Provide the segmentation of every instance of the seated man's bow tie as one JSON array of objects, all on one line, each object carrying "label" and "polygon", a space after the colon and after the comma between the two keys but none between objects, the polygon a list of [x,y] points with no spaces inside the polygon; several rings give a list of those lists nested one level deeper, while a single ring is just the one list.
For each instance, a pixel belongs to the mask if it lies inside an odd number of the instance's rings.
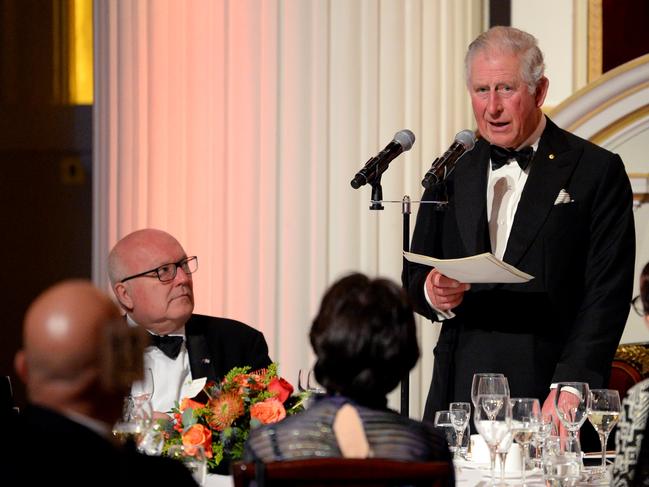
[{"label": "seated man's bow tie", "polygon": [[179,354],[184,340],[182,336],[174,336],[166,335],[162,336],[156,335],[151,335],[151,341],[152,345],[158,347],[168,358],[175,359]]},{"label": "seated man's bow tie", "polygon": [[517,151],[503,148],[495,145],[490,145],[490,154],[492,170],[496,170],[506,164],[508,164],[511,159],[515,159],[518,163],[522,170],[526,169],[533,156],[534,152],[533,148],[529,146]]}]

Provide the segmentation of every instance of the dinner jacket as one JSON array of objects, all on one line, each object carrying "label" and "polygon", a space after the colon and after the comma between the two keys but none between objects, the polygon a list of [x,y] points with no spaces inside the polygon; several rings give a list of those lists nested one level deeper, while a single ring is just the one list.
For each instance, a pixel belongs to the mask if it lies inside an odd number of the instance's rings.
[{"label": "dinner jacket", "polygon": [[120,446],[85,426],[53,410],[28,404],[25,409],[10,422],[3,425],[5,431],[0,448],[0,484],[10,486],[39,486],[52,485],[81,486],[139,486],[150,485],[197,486],[190,472],[179,462],[163,457],[150,457],[137,453],[134,449]]},{"label": "dinner jacket", "polygon": [[185,326],[185,335],[191,371],[193,378],[206,377],[210,380],[220,380],[234,367],[250,366],[254,370],[267,367],[271,362],[268,352],[268,347],[263,334],[259,331],[245,324],[231,319],[192,314]]},{"label": "dinner jacket", "polygon": [[[443,321],[439,339],[434,351],[434,372],[424,417],[431,420],[435,410],[446,409],[450,401],[469,401],[473,373],[479,372],[502,372],[508,377],[512,396],[546,398],[551,384],[560,381],[586,381],[593,387],[606,387],[612,360],[627,319],[633,283],[635,243],[631,188],[623,163],[619,156],[559,128],[548,118],[515,214],[503,260],[534,277],[530,282],[519,284],[472,284],[460,305],[453,310],[457,317]],[[481,138],[473,150],[464,155],[446,181],[447,207],[441,212],[428,203],[420,206],[412,241],[412,252],[440,258],[460,258],[491,251],[487,216],[486,193],[488,178],[489,144]],[[424,296],[424,285],[430,267],[410,263],[403,277],[417,312],[435,321],[437,317]],[[444,191],[434,187],[424,192],[422,200],[437,200]]]}]

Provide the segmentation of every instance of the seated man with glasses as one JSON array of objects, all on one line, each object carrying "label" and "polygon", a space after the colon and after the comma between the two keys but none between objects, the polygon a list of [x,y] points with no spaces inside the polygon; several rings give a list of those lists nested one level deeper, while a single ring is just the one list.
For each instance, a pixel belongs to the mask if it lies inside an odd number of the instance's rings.
[{"label": "seated man with glasses", "polygon": [[184,397],[193,396],[192,380],[203,378],[219,380],[234,367],[250,366],[254,370],[266,367],[271,363],[268,353],[268,346],[262,333],[248,325],[229,319],[193,314],[194,304],[192,275],[198,268],[197,256],[187,256],[179,242],[168,233],[155,229],[142,229],[125,236],[113,247],[108,260],[109,275],[115,295],[130,324],[143,327],[151,334],[152,344],[145,349],[144,366],[152,371],[154,388],[152,402],[155,411],[165,413]]}]

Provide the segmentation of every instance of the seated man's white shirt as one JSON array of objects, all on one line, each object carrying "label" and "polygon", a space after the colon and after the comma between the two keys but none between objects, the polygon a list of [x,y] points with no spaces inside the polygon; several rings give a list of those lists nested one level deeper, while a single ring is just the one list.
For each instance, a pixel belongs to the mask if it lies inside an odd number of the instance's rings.
[{"label": "seated man's white shirt", "polygon": [[[154,411],[169,412],[182,398],[187,397],[192,378],[187,348],[184,339],[179,355],[174,359],[169,358],[158,348],[154,346],[146,347],[144,353],[144,368],[150,368],[153,376],[154,392],[151,400]],[[185,339],[185,331],[183,327],[180,331],[169,336],[181,336]],[[133,383],[132,394],[137,396],[138,388],[138,383]],[[133,320],[128,316],[128,323],[137,326]]]}]

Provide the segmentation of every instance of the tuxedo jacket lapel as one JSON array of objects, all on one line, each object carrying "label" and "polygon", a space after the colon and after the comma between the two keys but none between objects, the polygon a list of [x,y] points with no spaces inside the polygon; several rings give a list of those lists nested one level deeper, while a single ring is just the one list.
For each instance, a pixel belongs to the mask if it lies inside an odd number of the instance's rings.
[{"label": "tuxedo jacket lapel", "polygon": [[553,207],[556,199],[561,189],[565,189],[580,157],[583,148],[570,149],[555,124],[547,118],[547,125],[539,143],[538,149],[533,159],[529,175],[520,199],[511,230],[503,260],[512,265],[517,265],[537,236]]},{"label": "tuxedo jacket lapel", "polygon": [[467,154],[459,161],[456,169],[454,190],[456,219],[462,241],[469,256],[488,251],[488,231],[486,207],[486,192],[489,156],[489,144],[483,140],[479,140],[473,151]]},{"label": "tuxedo jacket lapel", "polygon": [[190,367],[193,378],[207,377],[210,380],[214,380],[217,376],[215,366],[212,361],[206,337],[202,334],[194,334],[188,331],[191,329],[186,324],[186,333],[187,346],[189,357]]}]

